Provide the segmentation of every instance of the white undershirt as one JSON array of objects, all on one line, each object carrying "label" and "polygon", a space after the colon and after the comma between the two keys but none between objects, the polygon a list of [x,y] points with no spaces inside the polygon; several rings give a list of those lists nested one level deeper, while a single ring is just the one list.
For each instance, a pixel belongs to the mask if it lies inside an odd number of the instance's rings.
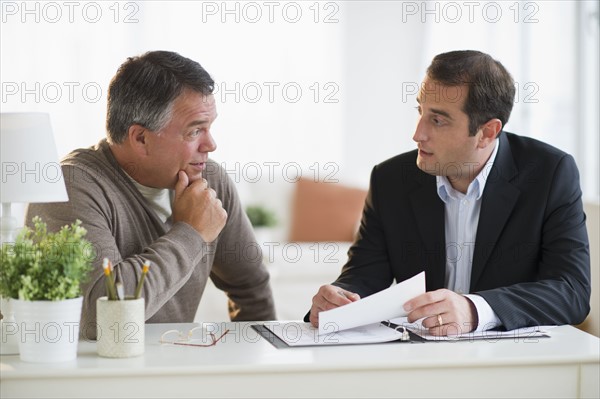
[{"label": "white undershirt", "polygon": [[170,194],[170,189],[161,189],[145,186],[140,184],[128,175],[127,175],[142,195],[150,204],[151,208],[155,211],[162,222],[165,223],[168,218],[172,215],[172,208]]}]

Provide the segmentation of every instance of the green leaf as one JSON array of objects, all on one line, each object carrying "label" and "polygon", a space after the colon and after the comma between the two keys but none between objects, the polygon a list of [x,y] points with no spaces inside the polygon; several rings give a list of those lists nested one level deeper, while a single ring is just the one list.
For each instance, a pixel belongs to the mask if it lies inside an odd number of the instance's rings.
[{"label": "green leaf", "polygon": [[253,227],[263,227],[261,226],[269,227],[274,227],[277,223],[277,218],[273,212],[261,206],[248,206],[246,209],[246,213]]},{"label": "green leaf", "polygon": [[6,243],[2,246],[0,262],[0,295],[10,298],[16,298],[24,300],[59,300],[76,298],[81,295],[80,285],[88,280],[94,253],[91,243],[84,238],[87,232],[81,225],[81,221],[77,220],[70,225],[63,226],[57,233],[48,232],[46,223],[36,216],[32,221],[34,226],[33,230],[28,227],[23,228],[14,243]]}]

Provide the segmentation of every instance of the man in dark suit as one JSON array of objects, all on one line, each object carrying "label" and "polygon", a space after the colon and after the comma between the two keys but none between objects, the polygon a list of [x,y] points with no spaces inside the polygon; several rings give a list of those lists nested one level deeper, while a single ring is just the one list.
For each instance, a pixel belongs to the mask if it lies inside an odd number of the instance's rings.
[{"label": "man in dark suit", "polygon": [[349,259],[337,280],[331,285],[323,285],[314,297],[308,320],[317,327],[319,312],[341,306],[389,287],[393,281],[402,281],[426,270],[426,292],[403,304],[410,323],[419,319],[432,335],[444,335],[497,328],[513,329],[533,325],[578,324],[584,320],[589,311],[590,289],[590,269],[589,248],[577,168],[572,156],[541,142],[502,131],[514,104],[515,89],[513,79],[503,66],[486,54],[475,51],[456,51],[436,56],[429,67],[417,99],[420,118],[413,137],[418,149],[392,158],[376,166],[372,172],[369,190],[358,235],[349,252]]}]

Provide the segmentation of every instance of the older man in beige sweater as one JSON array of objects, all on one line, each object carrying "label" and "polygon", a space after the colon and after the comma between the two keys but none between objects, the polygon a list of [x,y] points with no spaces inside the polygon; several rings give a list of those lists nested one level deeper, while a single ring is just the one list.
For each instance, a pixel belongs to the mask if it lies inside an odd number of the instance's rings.
[{"label": "older man in beige sweater", "polygon": [[263,320],[276,319],[268,273],[265,267],[249,221],[244,212],[234,185],[222,168],[207,156],[217,148],[210,129],[217,115],[213,94],[214,81],[198,63],[172,52],[156,51],[128,59],[120,68],[111,82],[108,94],[107,137],[92,148],[74,150],[61,162],[70,200],[66,203],[34,204],[29,205],[26,219],[29,224],[33,216],[40,215],[52,230],[81,219],[95,250],[94,269],[84,287],[84,305],[81,331],[88,338],[95,338],[95,304],[97,298],[106,295],[101,264],[104,257],[109,258],[118,270],[126,293],[133,294],[145,260],[153,264],[144,286],[147,322],[189,322],[193,320],[208,278],[228,295],[230,317],[234,320]]}]

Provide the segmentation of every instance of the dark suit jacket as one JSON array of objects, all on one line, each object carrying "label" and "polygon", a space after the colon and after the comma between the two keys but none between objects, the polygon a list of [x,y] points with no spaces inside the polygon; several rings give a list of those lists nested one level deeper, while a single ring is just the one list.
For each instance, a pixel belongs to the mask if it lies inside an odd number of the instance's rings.
[{"label": "dark suit jacket", "polygon": [[[590,270],[589,247],[581,196],[578,171],[573,158],[564,152],[536,140],[502,132],[499,150],[484,189],[473,257],[470,291],[485,298],[507,329],[534,325],[575,324],[582,322],[590,311]],[[349,251],[349,260],[334,284],[359,294],[364,297],[389,287],[393,280],[402,281],[426,270],[426,291],[444,288],[446,261],[446,248],[444,222],[444,205],[437,193],[436,178],[416,168],[416,150],[392,158],[376,166],[372,172],[370,185],[357,238]]]}]

